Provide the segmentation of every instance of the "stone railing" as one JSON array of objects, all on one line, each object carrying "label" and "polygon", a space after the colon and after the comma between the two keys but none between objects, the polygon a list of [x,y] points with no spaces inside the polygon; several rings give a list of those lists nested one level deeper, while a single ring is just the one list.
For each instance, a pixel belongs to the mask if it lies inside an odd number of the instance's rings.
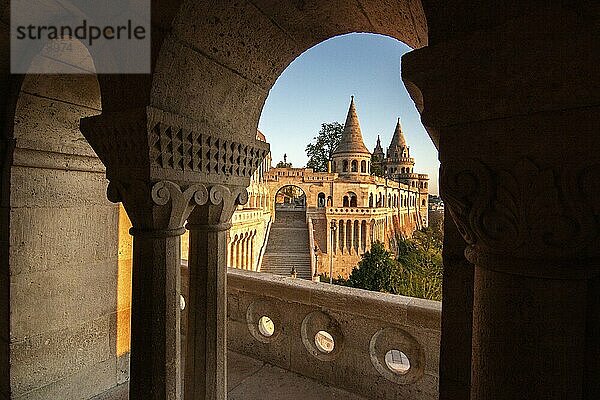
[{"label": "stone railing", "polygon": [[265,213],[268,213],[268,211],[261,209],[241,209],[235,211],[232,217],[232,222],[233,224],[246,221],[259,220],[263,220]]},{"label": "stone railing", "polygon": [[315,276],[315,274],[317,267],[315,258],[315,254],[314,247],[315,249],[314,230],[314,226],[311,218],[307,215],[307,224],[309,236],[308,241],[310,255],[311,273],[311,277]]},{"label": "stone railing", "polygon": [[433,400],[438,398],[438,375],[441,303],[432,301],[386,294],[248,271],[228,270],[228,347],[232,350],[371,399],[406,399]]},{"label": "stone railing", "polygon": [[367,216],[379,216],[393,213],[393,209],[389,208],[382,207],[378,208],[358,207],[329,207],[325,210],[327,215],[349,215],[349,214],[358,216],[362,215]]}]

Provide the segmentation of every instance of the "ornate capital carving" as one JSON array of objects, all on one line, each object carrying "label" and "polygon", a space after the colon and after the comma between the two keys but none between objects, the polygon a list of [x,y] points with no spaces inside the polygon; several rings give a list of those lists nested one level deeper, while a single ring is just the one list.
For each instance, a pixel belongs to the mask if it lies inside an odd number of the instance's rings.
[{"label": "ornate capital carving", "polygon": [[209,188],[208,195],[208,201],[201,207],[197,207],[190,216],[187,228],[191,230],[200,230],[217,231],[229,229],[231,226],[231,218],[238,205],[244,205],[248,200],[248,193],[246,187],[229,187],[222,185],[214,185]]},{"label": "ornate capital carving", "polygon": [[109,180],[145,180],[158,181],[167,180],[180,183],[226,184],[232,186],[248,186],[251,177],[269,151],[269,144],[256,139],[255,132],[252,137],[242,134],[215,130],[202,123],[152,107],[108,113],[82,119],[80,123],[80,129],[105,166]]},{"label": "ornate capital carving", "polygon": [[514,267],[519,268],[532,260],[547,261],[551,264],[585,269],[591,258],[600,258],[600,163],[572,168],[562,166],[558,168],[541,168],[530,159],[523,159],[509,169],[492,167],[477,159],[466,158],[442,162],[440,180],[441,194],[461,234],[470,246],[465,254],[473,263],[484,260],[505,269]]},{"label": "ornate capital carving", "polygon": [[166,181],[160,181],[156,183],[151,183],[139,180],[125,181],[112,180],[109,185],[107,194],[109,199],[114,202],[122,202],[133,224],[132,234],[142,234],[170,236],[181,235],[184,231],[183,225],[195,206],[205,205],[209,200],[209,192],[203,184],[193,184],[184,189],[174,182]]}]

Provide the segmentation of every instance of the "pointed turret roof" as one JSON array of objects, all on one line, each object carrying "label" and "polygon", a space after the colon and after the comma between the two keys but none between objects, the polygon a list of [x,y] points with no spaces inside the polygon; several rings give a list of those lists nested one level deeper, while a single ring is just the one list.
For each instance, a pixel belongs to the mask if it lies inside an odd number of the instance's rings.
[{"label": "pointed turret roof", "polygon": [[400,122],[400,118],[398,118],[394,133],[389,148],[393,149],[397,147],[407,147],[406,140],[402,131],[401,123]]},{"label": "pointed turret roof", "polygon": [[377,137],[377,142],[373,152],[374,155],[382,155],[384,154],[383,149],[381,145],[380,138],[379,134]]},{"label": "pointed turret roof", "polygon": [[340,143],[333,153],[334,155],[340,153],[361,153],[370,154],[363,141],[359,122],[354,102],[354,96],[352,96],[351,101],[343,131]]}]

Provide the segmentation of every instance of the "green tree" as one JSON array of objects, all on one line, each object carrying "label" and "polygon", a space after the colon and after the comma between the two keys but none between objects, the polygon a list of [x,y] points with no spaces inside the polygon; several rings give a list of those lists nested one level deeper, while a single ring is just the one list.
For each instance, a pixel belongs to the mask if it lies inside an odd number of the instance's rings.
[{"label": "green tree", "polygon": [[309,159],[306,166],[313,169],[318,172],[326,172],[327,170],[328,163],[332,158],[333,153],[340,142],[343,130],[343,126],[338,122],[334,122],[330,123],[323,123],[320,130],[314,139],[314,143],[309,143],[306,148],[306,153]]},{"label": "green tree", "polygon": [[292,163],[287,162],[287,154],[284,154],[284,160],[277,163],[276,168],[292,168]]},{"label": "green tree", "polygon": [[366,252],[363,256],[357,267],[353,268],[347,282],[348,286],[386,293],[399,294],[399,289],[401,285],[401,271],[392,253],[386,250],[384,246],[381,242],[376,242],[371,245],[370,251]]},{"label": "green tree", "polygon": [[398,258],[397,259],[400,270],[401,284],[398,289],[401,294],[409,296],[441,301],[442,299],[442,283],[443,273],[442,254],[443,232],[437,227],[432,227],[419,231],[415,231],[411,239],[401,238],[397,239]]}]

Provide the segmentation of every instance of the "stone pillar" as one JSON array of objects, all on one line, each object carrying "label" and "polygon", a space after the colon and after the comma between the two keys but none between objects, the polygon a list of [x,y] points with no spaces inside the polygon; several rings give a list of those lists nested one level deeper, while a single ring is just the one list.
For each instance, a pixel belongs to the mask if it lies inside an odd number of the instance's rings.
[{"label": "stone pillar", "polygon": [[255,270],[254,265],[254,235],[251,235],[250,239],[249,248],[250,249],[249,251],[250,259],[249,270],[253,271]]},{"label": "stone pillar", "polygon": [[444,295],[442,313],[442,333],[440,347],[440,389],[439,400],[465,400],[470,398],[471,378],[473,293],[474,266],[466,260],[464,254],[466,244],[447,209],[444,218],[443,269],[443,291]]},{"label": "stone pillar", "polygon": [[245,265],[245,269],[247,270],[251,270],[251,254],[250,250],[251,244],[251,236],[249,232],[246,238],[246,245],[245,252],[246,250]]},{"label": "stone pillar", "polygon": [[475,266],[473,305],[471,399],[598,399],[598,363],[585,355],[597,354],[600,338],[591,336],[589,326],[598,326],[597,294],[592,292],[600,270],[600,209],[597,203],[600,196],[600,134],[600,95],[597,86],[599,54],[588,50],[595,45],[594,33],[597,29],[592,20],[578,15],[575,8],[552,10],[548,7],[535,15],[508,21],[499,27],[411,52],[403,57],[403,77],[440,152],[440,188],[443,199],[467,244],[464,256]]},{"label": "stone pillar", "polygon": [[357,254],[361,254],[362,246],[362,221],[358,220],[357,225],[358,229],[357,236],[357,247],[356,245],[357,250]]},{"label": "stone pillar", "polygon": [[337,235],[339,241],[339,245],[341,253],[344,254],[345,252],[346,233],[345,232],[345,224],[344,220],[340,220]]},{"label": "stone pillar", "polygon": [[226,244],[227,232],[231,225],[231,217],[237,205],[247,203],[248,196],[245,189],[233,189],[220,185],[210,187],[207,204],[196,208],[189,217],[187,227],[190,232],[188,325],[186,357],[185,392],[185,400],[225,400],[227,387],[226,377],[227,327],[226,276]]},{"label": "stone pillar", "polygon": [[131,328],[130,399],[178,400],[182,398],[181,383],[180,281],[180,235],[184,233],[183,223],[193,208],[193,204],[203,204],[203,186],[194,185],[185,190],[173,182],[163,181],[153,184],[137,180],[127,182],[112,180],[109,185],[108,196],[111,201],[122,202],[132,222],[133,254]]},{"label": "stone pillar", "polygon": [[[330,248],[334,249],[333,250],[332,254],[337,254],[338,252],[338,245],[339,240],[337,234],[337,229],[332,236],[331,228],[330,224],[327,225],[328,235],[328,240],[333,241]],[[337,221],[334,221],[336,224],[337,226]]]},{"label": "stone pillar", "polygon": [[354,241],[354,235],[355,231],[354,226],[354,221],[349,221],[350,228],[349,231],[349,242],[348,240],[349,248],[349,254],[353,254],[355,252]]}]

